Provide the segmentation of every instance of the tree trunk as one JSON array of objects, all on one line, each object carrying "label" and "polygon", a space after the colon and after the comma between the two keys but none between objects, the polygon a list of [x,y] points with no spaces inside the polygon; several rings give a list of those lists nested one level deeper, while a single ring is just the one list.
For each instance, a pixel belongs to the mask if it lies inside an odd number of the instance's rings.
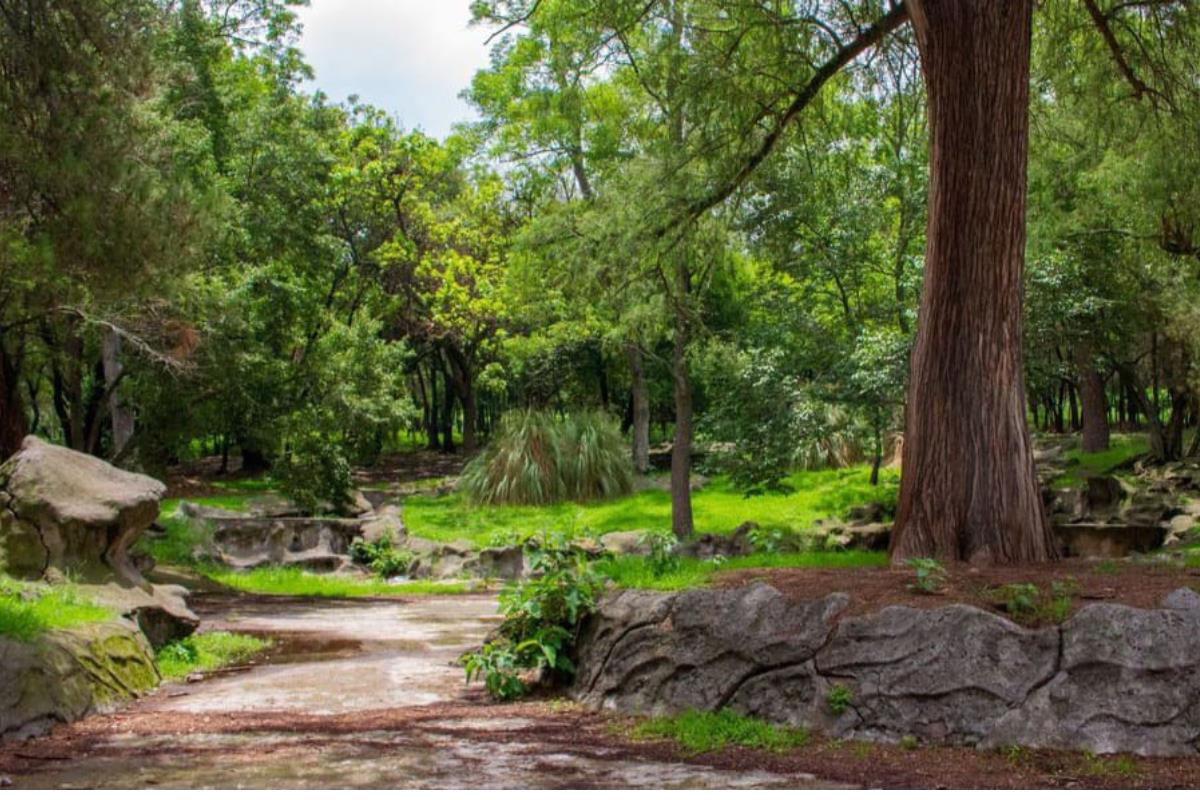
[{"label": "tree trunk", "polygon": [[112,436],[111,448],[113,454],[121,452],[133,436],[135,421],[132,411],[126,406],[116,385],[124,373],[124,367],[121,361],[120,337],[110,328],[104,328],[102,342],[102,358],[105,383],[109,387],[108,402]]},{"label": "tree trunk", "polygon": [[455,399],[449,367],[443,365],[443,400],[441,416],[442,436],[441,451],[447,453],[455,452],[453,432],[455,417]]},{"label": "tree trunk", "polygon": [[1022,348],[1022,286],[1024,263],[1029,74],[1032,1],[910,0],[928,94],[931,172],[925,277],[909,387],[902,485],[891,555],[894,564],[914,556],[987,564],[1053,560],[1057,555],[1036,477],[1025,413]]},{"label": "tree trunk", "polygon": [[638,345],[630,343],[626,347],[632,379],[631,385],[632,403],[632,455],[634,467],[637,472],[643,474],[649,472],[649,432],[650,418],[649,391],[646,379],[643,355]]},{"label": "tree trunk", "polygon": [[19,449],[23,440],[27,433],[27,421],[20,391],[19,375],[16,362],[3,347],[0,347],[0,462],[5,461]]},{"label": "tree trunk", "polygon": [[675,419],[675,431],[672,449],[671,468],[672,531],[681,540],[690,538],[694,532],[694,523],[690,497],[690,483],[693,400],[686,356],[688,337],[686,321],[681,321],[676,330],[672,365],[674,389]]},{"label": "tree trunk", "polygon": [[1110,433],[1107,412],[1107,400],[1104,380],[1094,366],[1089,349],[1081,347],[1078,352],[1079,366],[1082,379],[1082,389],[1080,394],[1082,422],[1082,450],[1086,453],[1094,453],[1106,451],[1110,443]]}]

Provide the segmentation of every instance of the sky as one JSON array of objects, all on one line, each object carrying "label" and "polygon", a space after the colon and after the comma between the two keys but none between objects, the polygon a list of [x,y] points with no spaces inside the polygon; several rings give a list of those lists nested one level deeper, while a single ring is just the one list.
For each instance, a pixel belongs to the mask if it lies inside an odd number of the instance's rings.
[{"label": "sky", "polygon": [[297,9],[304,29],[300,45],[317,76],[308,89],[320,88],[335,102],[342,102],[352,94],[395,115],[407,129],[417,128],[439,138],[449,133],[454,122],[476,118],[470,106],[457,95],[468,86],[475,71],[488,65],[487,28],[468,28],[470,0],[311,0],[310,7]]}]

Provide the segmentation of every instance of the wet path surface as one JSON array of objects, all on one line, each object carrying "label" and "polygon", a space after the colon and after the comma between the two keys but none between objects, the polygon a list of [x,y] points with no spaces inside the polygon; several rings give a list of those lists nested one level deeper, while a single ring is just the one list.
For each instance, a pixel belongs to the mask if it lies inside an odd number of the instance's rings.
[{"label": "wet path surface", "polygon": [[556,701],[493,705],[476,688],[466,688],[455,657],[480,641],[497,622],[493,596],[470,596],[379,601],[295,600],[237,597],[198,598],[195,605],[205,620],[203,630],[223,629],[269,636],[280,644],[264,663],[186,684],[172,684],[117,713],[60,727],[49,737],[0,749],[0,771],[10,775],[16,788],[323,788],[817,788],[825,785],[805,774],[779,774],[747,767],[731,771],[688,762],[663,745],[630,742],[612,731],[610,719]]}]

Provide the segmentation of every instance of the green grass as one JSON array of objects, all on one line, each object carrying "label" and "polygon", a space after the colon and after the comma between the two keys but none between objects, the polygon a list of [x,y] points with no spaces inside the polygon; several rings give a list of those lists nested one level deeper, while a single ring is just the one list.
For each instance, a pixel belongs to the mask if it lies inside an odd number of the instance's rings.
[{"label": "green grass", "polygon": [[636,739],[671,739],[690,755],[722,750],[730,745],[779,752],[804,746],[810,738],[806,730],[773,725],[755,719],[744,717],[728,709],[716,712],[688,711],[676,716],[652,719],[637,723],[630,735]]},{"label": "green grass", "polygon": [[[670,494],[664,490],[648,490],[622,498],[590,504],[565,503],[543,506],[473,506],[460,492],[441,497],[414,497],[405,501],[405,521],[412,535],[440,541],[464,540],[483,545],[495,534],[530,534],[547,531],[585,532],[598,536],[613,531],[670,529],[671,512]],[[726,477],[717,478],[691,496],[697,532],[728,534],[744,522],[753,521],[763,528],[799,532],[809,529],[818,518],[845,514],[850,508],[869,502],[895,503],[899,479],[897,470],[885,470],[879,486],[870,486],[868,467],[800,472],[787,479],[794,492],[790,494],[768,494],[746,497]]]},{"label": "green grass", "polygon": [[158,564],[189,565],[195,562],[194,554],[197,548],[207,543],[208,535],[198,522],[164,514],[160,515],[159,522],[165,529],[166,533],[153,535],[145,534],[134,545],[134,552],[149,555]]},{"label": "green grass", "polygon": [[350,577],[308,573],[300,569],[287,567],[266,567],[244,572],[202,567],[200,572],[210,579],[235,590],[253,594],[338,598],[408,595],[441,595],[462,594],[469,590],[465,582],[447,582],[420,580],[392,584],[376,579],[358,579]]},{"label": "green grass", "polygon": [[675,591],[707,585],[715,573],[737,570],[773,568],[804,569],[824,569],[882,567],[888,565],[887,553],[851,551],[839,552],[759,553],[725,560],[720,563],[693,559],[682,559],[671,569],[657,574],[650,559],[640,556],[625,556],[598,564],[597,570],[622,588]]},{"label": "green grass", "polygon": [[0,636],[25,641],[31,641],[49,630],[74,627],[80,625],[112,619],[114,615],[112,611],[89,602],[78,597],[73,587],[25,583],[0,577]]},{"label": "green grass", "polygon": [[196,505],[222,509],[230,511],[244,511],[247,507],[250,500],[257,496],[255,493],[247,493],[184,498],[174,498],[165,500],[161,502],[159,521],[161,522],[175,513],[181,503],[186,502]]},{"label": "green grass", "polygon": [[164,680],[180,680],[194,673],[209,671],[243,662],[272,644],[268,640],[242,634],[219,631],[193,635],[167,645],[158,651],[156,659],[159,670]]},{"label": "green grass", "polygon": [[1088,477],[1099,476],[1107,473],[1119,465],[1135,457],[1145,454],[1149,449],[1148,437],[1144,434],[1112,434],[1109,449],[1098,453],[1085,453],[1078,447],[1067,450],[1065,456],[1068,464],[1066,473],[1054,481],[1053,488],[1067,488],[1083,485]]}]

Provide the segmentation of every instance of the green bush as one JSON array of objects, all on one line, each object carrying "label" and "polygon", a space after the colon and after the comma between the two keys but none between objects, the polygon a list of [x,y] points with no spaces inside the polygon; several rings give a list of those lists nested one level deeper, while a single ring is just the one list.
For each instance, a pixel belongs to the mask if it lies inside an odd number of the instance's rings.
[{"label": "green bush", "polygon": [[543,678],[556,682],[574,673],[574,666],[570,658],[583,617],[594,608],[601,589],[601,578],[593,572],[587,553],[568,537],[557,533],[529,540],[526,550],[532,577],[518,584],[511,584],[501,592],[499,606],[504,619],[495,637],[478,650],[463,655],[460,660],[468,681],[482,678],[489,693],[499,700],[515,699],[527,691],[524,673],[540,670]]},{"label": "green bush", "polygon": [[415,554],[410,551],[395,548],[390,535],[385,534],[377,542],[369,542],[363,539],[357,539],[351,544],[350,554],[355,563],[365,566],[378,575],[385,578],[406,574],[415,560]]},{"label": "green bush", "polygon": [[312,429],[299,436],[292,442],[290,451],[275,463],[274,474],[283,492],[305,510],[315,513],[327,506],[337,512],[343,512],[349,505],[354,486],[352,470],[342,445]]},{"label": "green bush", "polygon": [[936,559],[928,558],[910,558],[905,564],[914,570],[914,580],[906,586],[912,591],[921,594],[940,594],[943,589],[947,577],[946,570]]},{"label": "green bush", "polygon": [[486,504],[546,505],[563,501],[593,501],[625,495],[632,491],[633,471],[628,449],[614,418],[602,412],[577,412],[564,418],[540,411],[515,411],[505,415],[495,438],[482,454],[472,461],[464,471],[460,486],[475,503]]}]

